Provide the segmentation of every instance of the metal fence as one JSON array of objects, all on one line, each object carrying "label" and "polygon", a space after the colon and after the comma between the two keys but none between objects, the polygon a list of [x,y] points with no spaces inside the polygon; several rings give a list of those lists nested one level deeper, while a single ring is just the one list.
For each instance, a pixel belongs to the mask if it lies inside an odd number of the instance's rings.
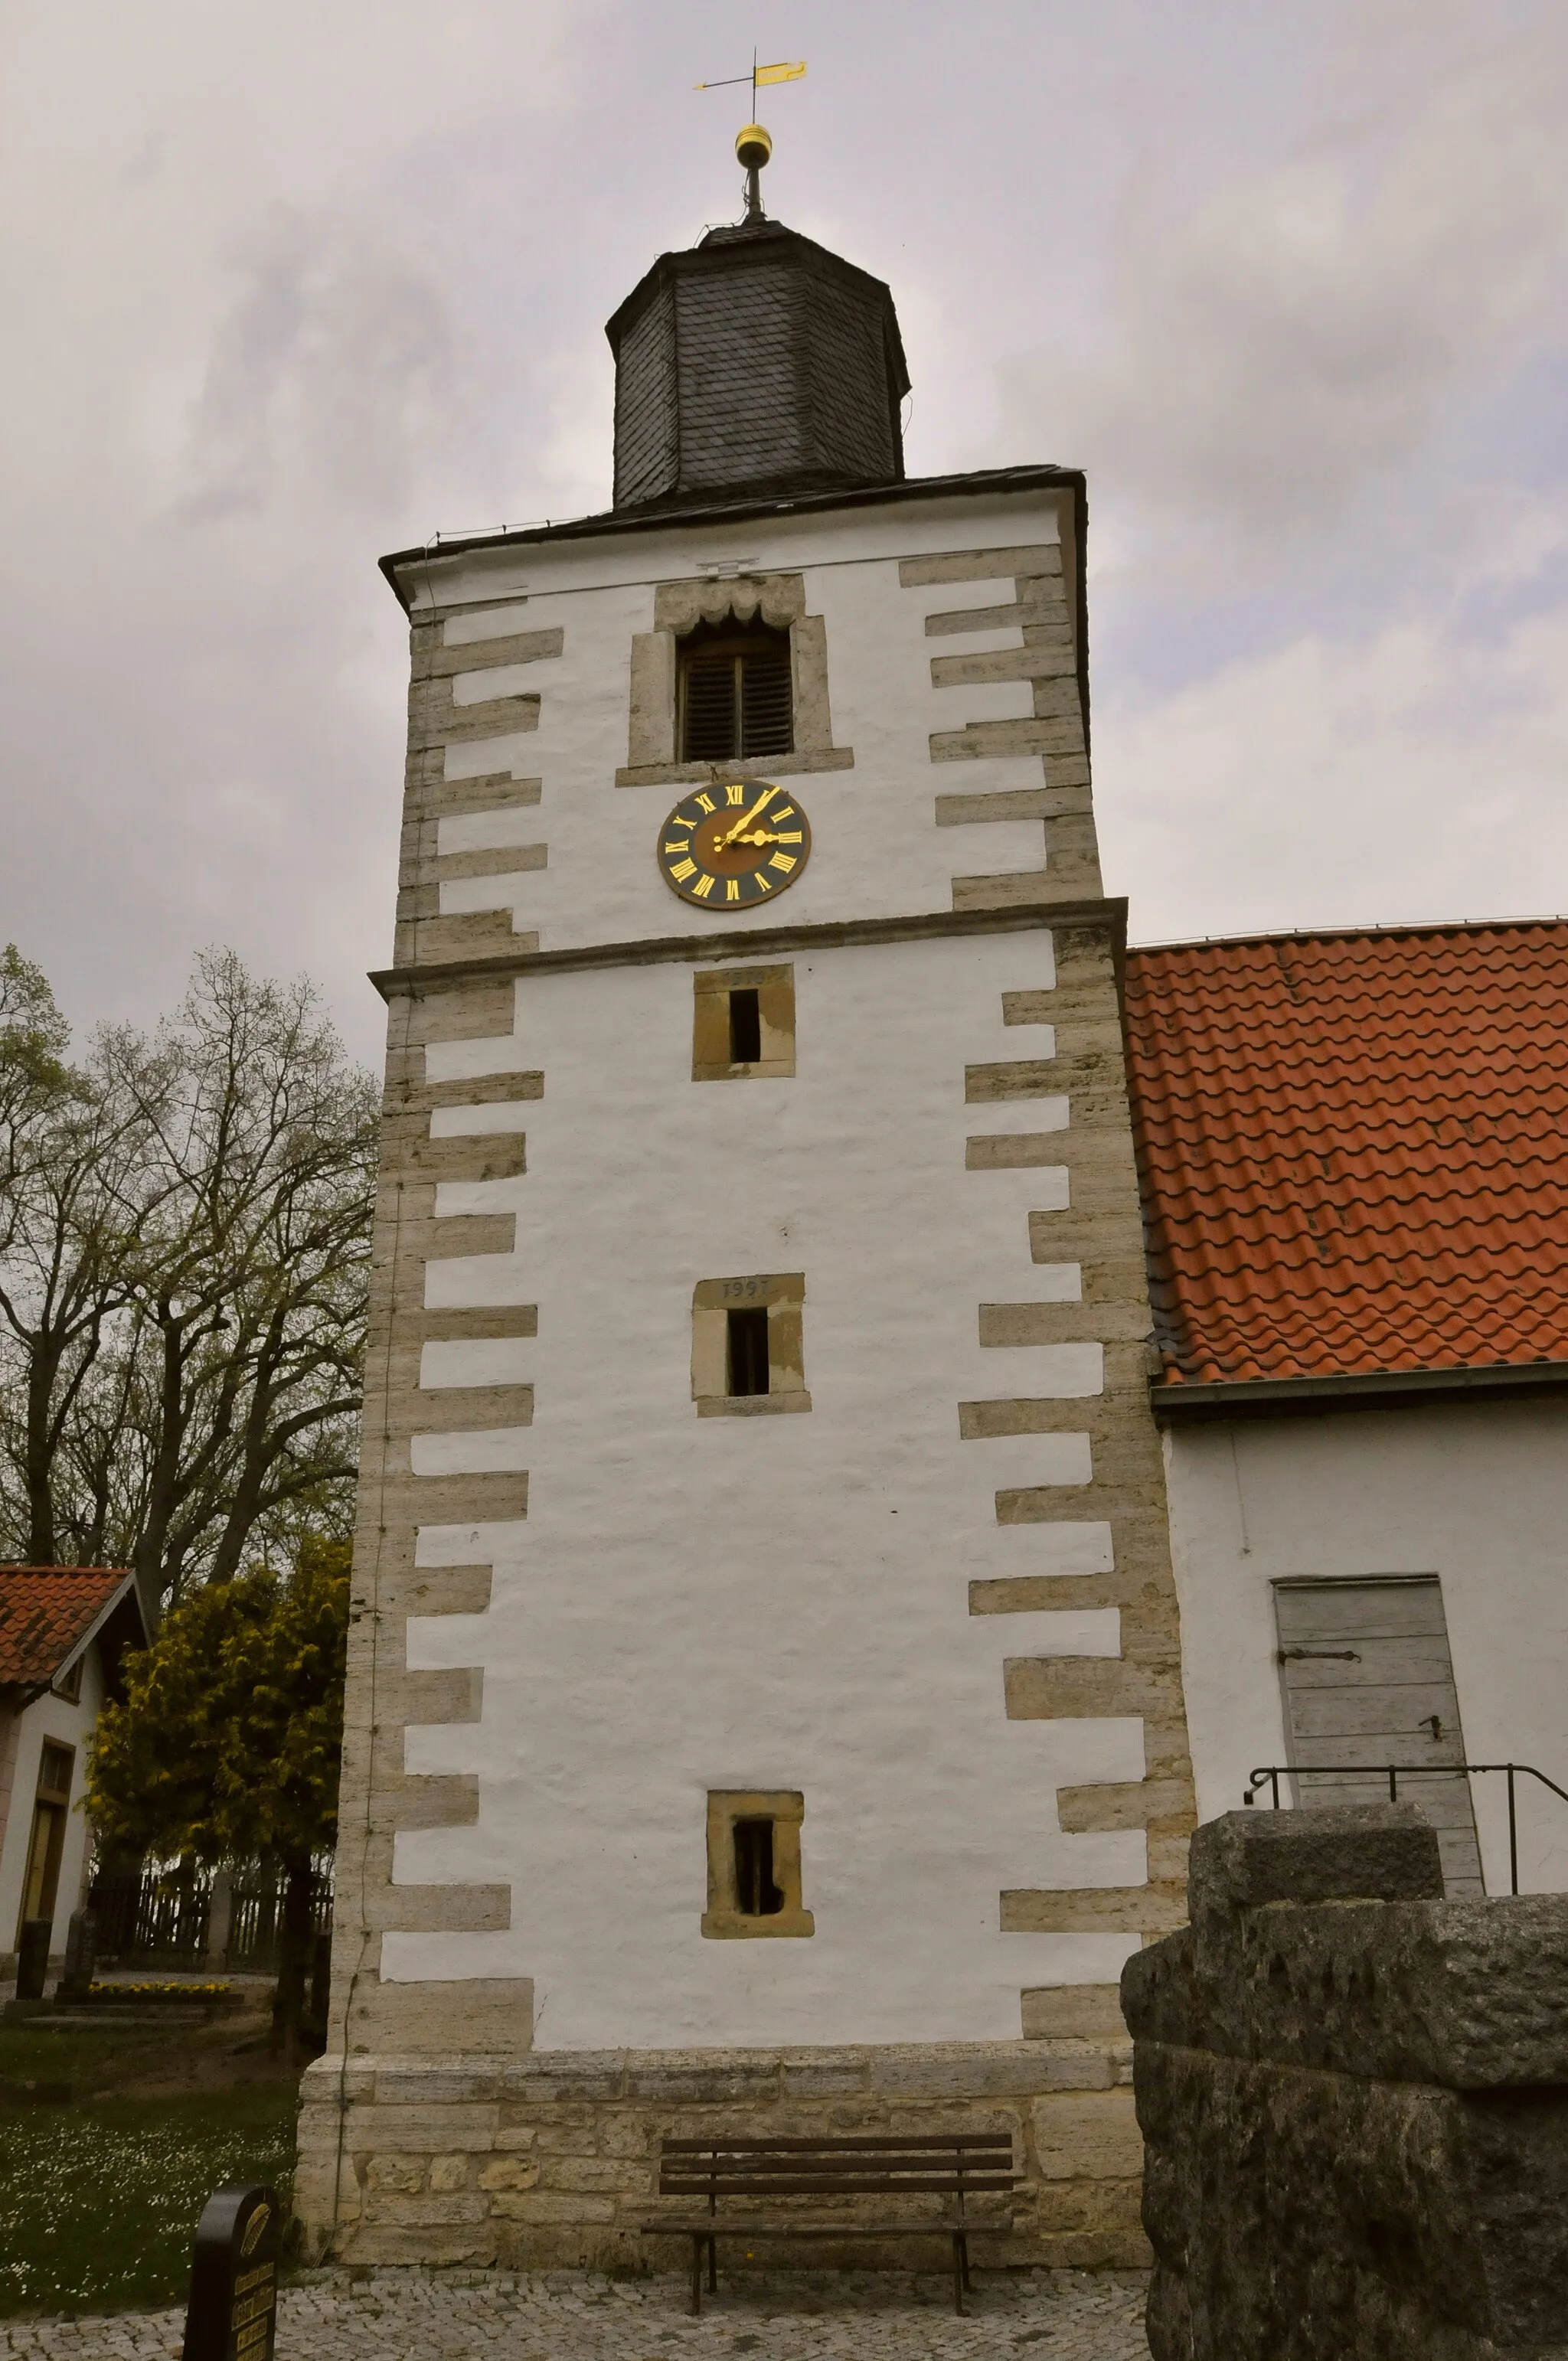
[{"label": "metal fence", "polygon": [[[134,1870],[100,1870],[93,1882],[89,1905],[94,1918],[95,1956],[100,1965],[192,1971],[202,1970],[271,1973],[277,1969],[285,1889],[281,1874],[269,1863],[254,1862],[216,1872],[184,1863],[146,1863]],[[313,1938],[319,1938],[331,1926],[333,1894],[331,1858],[320,1857],[313,1875]]]}]

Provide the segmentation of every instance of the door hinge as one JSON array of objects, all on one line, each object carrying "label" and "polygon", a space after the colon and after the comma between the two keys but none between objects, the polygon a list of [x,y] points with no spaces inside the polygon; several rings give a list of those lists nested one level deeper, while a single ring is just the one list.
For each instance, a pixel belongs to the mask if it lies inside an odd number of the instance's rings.
[{"label": "door hinge", "polygon": [[1332,1650],[1294,1647],[1279,1649],[1275,1661],[1282,1664],[1288,1661],[1306,1659],[1344,1661],[1362,1661],[1358,1653],[1353,1650],[1335,1651]]}]

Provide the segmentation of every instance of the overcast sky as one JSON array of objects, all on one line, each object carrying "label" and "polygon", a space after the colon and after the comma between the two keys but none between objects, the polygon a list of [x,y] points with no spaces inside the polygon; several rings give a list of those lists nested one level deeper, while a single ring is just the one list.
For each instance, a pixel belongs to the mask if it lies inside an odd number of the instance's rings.
[{"label": "overcast sky", "polygon": [[316,974],[356,1050],[379,1060],[380,1009],[362,974],[389,955],[407,640],[376,557],[442,530],[579,514],[609,500],[611,367],[601,324],[656,254],[737,211],[736,94],[690,88],[763,57],[807,57],[807,80],[768,94],[770,210],[893,283],[915,382],[912,473],[1044,459],[1089,467],[1096,785],[1109,890],[1131,895],[1135,937],[1568,908],[1568,8],[1556,0],[921,0],[653,5],[641,0],[63,0],[0,19],[0,295],[10,357],[4,383],[5,824],[0,929],[46,967],[74,1021],[151,1016],[176,997],[198,946],[227,941],[266,972]]}]

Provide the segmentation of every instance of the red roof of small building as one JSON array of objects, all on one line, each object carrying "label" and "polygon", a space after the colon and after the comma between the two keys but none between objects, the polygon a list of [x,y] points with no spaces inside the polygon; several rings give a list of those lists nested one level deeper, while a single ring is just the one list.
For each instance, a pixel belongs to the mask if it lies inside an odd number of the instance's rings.
[{"label": "red roof of small building", "polygon": [[0,1566],[0,1686],[35,1686],[51,1682],[68,1657],[131,1577],[122,1569],[59,1567]]},{"label": "red roof of small building", "polygon": [[1167,1383],[1223,1382],[1568,1361],[1568,921],[1542,921],[1336,932],[1140,948],[1127,953],[1126,1001],[1133,1093],[1157,1319]]}]

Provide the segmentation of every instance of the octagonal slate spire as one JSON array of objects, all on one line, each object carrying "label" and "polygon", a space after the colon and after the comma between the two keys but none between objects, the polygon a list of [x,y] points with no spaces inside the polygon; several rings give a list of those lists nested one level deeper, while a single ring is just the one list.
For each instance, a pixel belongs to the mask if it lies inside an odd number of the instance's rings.
[{"label": "octagonal slate spire", "polygon": [[900,480],[904,474],[900,409],[909,380],[891,291],[881,281],[781,224],[762,219],[709,232],[695,248],[663,255],[606,325],[616,363],[614,507],[618,510],[848,489]]}]

